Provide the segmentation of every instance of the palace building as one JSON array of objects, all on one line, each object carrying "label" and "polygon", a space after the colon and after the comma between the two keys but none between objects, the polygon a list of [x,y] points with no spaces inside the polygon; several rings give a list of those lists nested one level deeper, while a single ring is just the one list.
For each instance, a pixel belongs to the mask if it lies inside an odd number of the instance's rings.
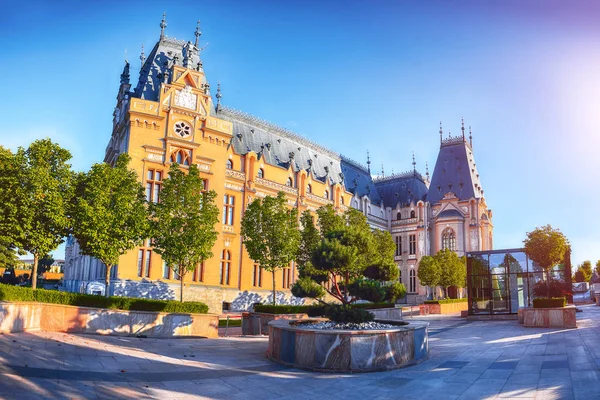
[{"label": "palace building", "polygon": [[[211,88],[204,73],[198,43],[200,28],[196,29],[194,43],[165,36],[166,20],[162,17],[160,38],[150,53],[141,55],[142,66],[136,87],[131,86],[128,61],[121,75],[113,121],[113,131],[107,146],[104,161],[112,164],[119,154],[126,152],[131,156],[130,167],[135,170],[145,188],[148,201],[158,202],[161,186],[171,163],[176,162],[185,168],[193,163],[198,165],[206,188],[217,191],[217,206],[223,211],[217,227],[219,237],[212,250],[214,255],[186,277],[184,299],[207,302],[211,312],[220,312],[223,307],[246,309],[255,302],[266,301],[271,295],[271,275],[258,267],[245,251],[240,234],[240,221],[246,207],[253,199],[285,192],[290,207],[297,207],[300,213],[330,204],[341,212],[352,206],[364,213],[373,227],[391,232],[396,244],[395,258],[401,273],[401,280],[408,290],[407,301],[415,304],[426,298],[427,290],[418,283],[417,272],[419,258],[447,247],[462,256],[468,251],[492,250],[493,238],[492,212],[488,209],[474,159],[471,132],[467,139],[463,122],[461,136],[444,138],[440,127],[440,150],[431,179],[417,172],[413,156],[413,170],[405,173],[373,177],[368,160],[365,166],[283,128],[242,112],[222,106],[220,88],[216,89],[214,102],[211,93]],[[179,298],[179,278],[166,266],[148,241],[123,256],[114,268],[109,293],[134,297]],[[104,267],[99,260],[79,254],[77,241],[68,239],[66,251],[64,286],[70,291],[87,292],[104,279]],[[296,266],[292,263],[289,267],[276,272],[278,302],[292,303],[297,301],[289,291],[297,276]]]}]

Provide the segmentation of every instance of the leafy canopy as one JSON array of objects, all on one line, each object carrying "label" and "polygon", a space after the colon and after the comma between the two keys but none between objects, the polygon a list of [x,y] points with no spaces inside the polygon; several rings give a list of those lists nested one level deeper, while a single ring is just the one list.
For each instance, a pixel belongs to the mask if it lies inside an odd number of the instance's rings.
[{"label": "leafy canopy", "polygon": [[111,267],[119,262],[119,257],[138,245],[148,236],[148,219],[147,206],[143,188],[139,182],[137,174],[127,166],[131,158],[126,154],[120,154],[114,166],[104,163],[94,164],[88,172],[78,174],[75,179],[75,197],[70,208],[72,222],[73,236],[77,239],[82,254],[94,257],[103,262],[107,266],[105,276],[107,288],[109,283]]},{"label": "leafy canopy", "polygon": [[419,279],[420,283],[426,286],[438,286],[440,282],[441,272],[441,268],[437,261],[435,257],[429,256],[423,256],[419,262],[418,268],[417,275]]},{"label": "leafy canopy", "polygon": [[263,199],[257,198],[250,203],[241,221],[241,232],[246,250],[252,259],[263,269],[273,273],[273,305],[276,301],[275,278],[275,270],[288,266],[297,256],[301,236],[298,227],[298,212],[296,208],[288,208],[284,192],[278,192],[277,197],[267,196]]},{"label": "leafy canopy", "polygon": [[203,183],[196,165],[191,165],[187,174],[182,171],[177,163],[171,164],[168,178],[164,180],[159,202],[150,204],[151,218],[151,235],[154,245],[154,250],[161,255],[166,264],[180,276],[181,282],[180,300],[183,301],[183,284],[185,276],[189,271],[193,271],[199,264],[213,255],[211,250],[217,239],[218,235],[214,225],[218,222],[219,210],[215,204],[216,192],[203,190]]},{"label": "leafy canopy", "polygon": [[535,229],[531,232],[527,232],[527,237],[524,241],[525,250],[529,258],[547,271],[556,264],[562,261],[568,246],[568,240],[560,230],[552,228],[549,224]]}]

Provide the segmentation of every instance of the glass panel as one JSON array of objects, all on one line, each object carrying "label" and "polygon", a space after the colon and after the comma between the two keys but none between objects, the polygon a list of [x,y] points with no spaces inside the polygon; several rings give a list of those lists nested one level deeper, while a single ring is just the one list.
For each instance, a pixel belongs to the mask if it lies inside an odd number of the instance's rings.
[{"label": "glass panel", "polygon": [[157,203],[159,200],[159,191],[160,193],[161,184],[154,184],[153,202]]},{"label": "glass panel", "polygon": [[510,298],[510,313],[516,313],[519,308],[528,307],[527,301],[526,274],[522,273],[516,274],[509,274]]},{"label": "glass panel", "polygon": [[144,250],[139,250],[138,255],[138,276],[142,276],[143,258],[144,254]]},{"label": "glass panel", "polygon": [[147,175],[147,179],[149,180],[153,180],[154,176],[154,171],[152,170],[148,170]]},{"label": "glass panel", "polygon": [[540,266],[535,263],[530,259],[529,258],[527,263],[528,267],[528,272],[533,272],[537,273],[545,271]]},{"label": "glass panel", "polygon": [[506,313],[510,311],[509,306],[509,301],[508,282],[507,275],[504,274],[500,275],[491,275],[492,299],[492,313]]},{"label": "glass panel", "polygon": [[470,310],[472,314],[490,314],[490,300],[491,298],[489,288],[489,276],[485,275],[473,275],[471,277],[469,286]]},{"label": "glass panel", "polygon": [[160,171],[156,171],[156,181],[161,181],[162,179],[162,172]]},{"label": "glass panel", "polygon": [[163,261],[163,279],[169,279],[169,268],[166,263],[166,262]]},{"label": "glass panel", "polygon": [[503,274],[505,273],[505,269],[504,260],[506,255],[504,254],[490,254],[489,261],[489,265],[490,273],[493,274]]},{"label": "glass panel", "polygon": [[505,265],[507,265],[510,273],[522,273],[527,271],[526,260],[526,256],[524,252],[513,252],[511,253],[507,253],[504,258]]}]

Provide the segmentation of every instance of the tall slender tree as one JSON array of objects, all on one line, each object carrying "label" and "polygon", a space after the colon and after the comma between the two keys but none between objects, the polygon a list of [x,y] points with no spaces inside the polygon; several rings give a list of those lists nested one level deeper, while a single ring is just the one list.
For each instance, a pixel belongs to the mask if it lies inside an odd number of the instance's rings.
[{"label": "tall slender tree", "polygon": [[105,264],[105,296],[109,296],[111,268],[118,263],[119,257],[141,243],[148,234],[148,218],[147,207],[143,188],[135,171],[129,169],[128,165],[130,158],[127,154],[121,154],[117,159],[114,167],[106,163],[94,164],[88,172],[78,174],[75,180],[75,195],[70,210],[73,235],[78,241],[81,253],[98,259]]},{"label": "tall slender tree", "polygon": [[296,258],[301,237],[298,225],[298,212],[296,208],[288,208],[284,192],[279,192],[276,197],[268,196],[263,199],[257,198],[250,204],[244,214],[241,224],[241,232],[246,250],[252,259],[259,264],[260,268],[272,273],[272,284],[273,296],[272,303],[276,305],[276,295],[275,272],[287,266]]},{"label": "tall slender tree", "polygon": [[548,284],[550,281],[550,271],[552,267],[562,261],[569,245],[568,240],[560,230],[552,228],[549,224],[545,226],[536,228],[532,231],[527,233],[527,237],[524,241],[525,250],[530,259],[536,263],[545,270],[546,274],[547,290],[547,296],[550,297],[550,287]]},{"label": "tall slender tree", "polygon": [[37,272],[39,258],[48,254],[62,243],[68,233],[69,221],[67,214],[67,210],[72,198],[72,181],[73,175],[70,164],[66,163],[71,159],[71,153],[48,139],[34,141],[27,150],[20,147],[16,155],[23,169],[20,196],[15,200],[19,214],[19,221],[22,225],[22,233],[19,239],[19,246],[24,250],[32,254],[34,258],[32,273],[32,289],[37,288]]},{"label": "tall slender tree", "polygon": [[425,255],[420,259],[417,272],[417,276],[421,284],[433,288],[433,293],[435,299],[437,295],[436,287],[440,284],[441,272],[441,268],[437,261],[435,257]]},{"label": "tall slender tree", "polygon": [[25,174],[25,165],[22,153],[14,154],[9,150],[0,145],[0,267],[14,266],[18,259],[18,243],[23,234],[23,223],[19,205],[23,197],[23,186]]},{"label": "tall slender tree", "polygon": [[187,273],[194,270],[204,261],[213,255],[211,250],[218,237],[215,225],[218,221],[219,210],[215,204],[216,192],[204,190],[203,183],[196,165],[191,165],[187,174],[183,172],[178,164],[173,163],[170,168],[168,179],[164,180],[159,202],[151,204],[151,235],[153,239],[155,251],[160,254],[168,266],[180,277],[180,301],[183,302],[184,280]]}]

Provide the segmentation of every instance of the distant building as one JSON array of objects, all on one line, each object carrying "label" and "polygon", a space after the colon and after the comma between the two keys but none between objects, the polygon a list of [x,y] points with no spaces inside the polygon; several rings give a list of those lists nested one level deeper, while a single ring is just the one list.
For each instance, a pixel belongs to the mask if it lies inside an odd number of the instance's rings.
[{"label": "distant building", "polygon": [[[282,191],[286,193],[289,206],[314,211],[321,206],[331,204],[340,212],[352,207],[364,213],[372,227],[390,231],[396,244],[395,258],[408,291],[408,302],[421,302],[427,290],[419,284],[416,274],[419,258],[447,247],[463,256],[466,252],[491,249],[493,241],[492,213],[487,206],[474,159],[471,137],[465,138],[464,122],[461,136],[444,138],[440,127],[440,150],[432,178],[417,172],[413,156],[413,170],[400,174],[372,176],[369,159],[365,166],[285,129],[245,113],[221,106],[220,86],[216,89],[215,104],[204,72],[198,44],[199,28],[195,33],[195,44],[164,36],[166,23],[163,19],[159,41],[147,56],[142,52],[140,73],[135,89],[130,83],[130,67],[127,61],[121,77],[113,119],[113,131],[105,152],[105,161],[112,164],[120,153],[128,153],[132,158],[130,166],[137,172],[145,188],[148,201],[156,202],[171,162],[178,162],[184,169],[193,163],[198,165],[206,187],[218,192],[217,205],[223,211],[217,227],[220,235],[213,249],[213,256],[186,277],[185,299],[206,301],[213,312],[220,311],[223,303],[232,303],[232,308],[243,309],[255,302],[267,299],[271,292],[271,275],[261,270],[249,257],[242,244],[240,222],[243,212],[252,200]],[[123,255],[113,271],[112,294],[144,297],[175,298],[179,290],[178,279],[153,250],[149,240],[144,245]],[[64,285],[71,291],[84,291],[89,282],[104,279],[104,266],[97,260],[80,255],[77,242],[71,239],[67,243]],[[292,262],[289,267],[276,272],[277,289],[282,294],[278,301],[294,302],[289,289],[297,277],[297,268]]]}]

